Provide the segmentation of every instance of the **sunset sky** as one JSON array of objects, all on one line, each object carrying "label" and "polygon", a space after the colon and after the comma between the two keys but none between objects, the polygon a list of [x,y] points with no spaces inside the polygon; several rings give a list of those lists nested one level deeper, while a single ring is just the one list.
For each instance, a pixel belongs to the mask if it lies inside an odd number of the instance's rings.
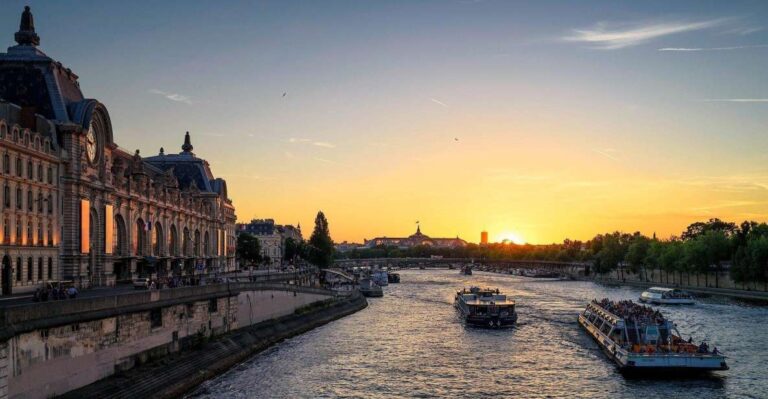
[{"label": "sunset sky", "polygon": [[733,221],[768,218],[768,2],[536,2],[531,4],[497,0],[208,2],[90,1],[77,2],[4,0],[0,8],[0,45],[11,46],[24,4],[31,5],[42,50],[78,73],[85,96],[100,99],[110,110],[117,144],[129,150],[140,148],[143,156],[180,150],[185,130],[191,133],[196,155],[209,160],[216,175],[226,178],[240,221],[269,217],[280,223],[301,223],[308,237],[317,209],[326,212],[335,242],[412,234],[418,219],[425,234],[477,240],[484,229],[493,241],[515,236],[532,243],[560,242],[565,238],[586,239],[600,232],[619,230],[670,236],[694,221],[717,217]]}]

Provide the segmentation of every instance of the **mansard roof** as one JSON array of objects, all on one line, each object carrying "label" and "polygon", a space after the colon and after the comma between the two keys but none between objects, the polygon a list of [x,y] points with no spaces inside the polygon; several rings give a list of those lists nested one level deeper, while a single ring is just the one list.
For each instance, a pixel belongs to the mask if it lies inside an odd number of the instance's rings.
[{"label": "mansard roof", "polygon": [[144,158],[145,162],[160,170],[165,171],[172,170],[179,182],[179,187],[182,189],[195,185],[200,191],[222,194],[226,197],[226,184],[224,180],[219,178],[214,178],[209,165],[207,161],[197,157],[192,152],[192,145],[188,131],[185,136],[185,142],[182,147],[183,151],[178,154],[166,154],[162,152],[158,155],[150,157]]}]

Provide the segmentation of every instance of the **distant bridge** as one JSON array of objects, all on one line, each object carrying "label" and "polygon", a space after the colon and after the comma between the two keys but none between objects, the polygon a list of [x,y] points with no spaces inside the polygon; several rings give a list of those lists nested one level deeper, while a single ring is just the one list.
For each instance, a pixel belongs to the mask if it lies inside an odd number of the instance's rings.
[{"label": "distant bridge", "polygon": [[348,267],[371,266],[405,268],[446,268],[453,266],[458,269],[465,265],[490,271],[508,271],[512,269],[531,269],[551,271],[574,277],[585,276],[589,275],[591,263],[581,262],[567,262],[532,260],[509,259],[487,260],[471,260],[463,258],[373,258],[371,259],[341,259],[334,261],[338,267]]}]

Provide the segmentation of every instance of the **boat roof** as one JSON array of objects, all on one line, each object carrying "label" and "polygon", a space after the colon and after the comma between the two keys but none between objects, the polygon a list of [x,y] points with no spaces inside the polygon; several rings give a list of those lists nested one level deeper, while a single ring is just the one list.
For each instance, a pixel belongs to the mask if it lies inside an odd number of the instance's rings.
[{"label": "boat roof", "polygon": [[506,295],[500,295],[493,298],[487,297],[475,297],[471,299],[466,298],[466,297],[474,294],[465,294],[464,297],[464,301],[467,305],[472,306],[489,306],[493,305],[498,306],[515,306],[515,301],[506,297]]},{"label": "boat roof", "polygon": [[668,292],[677,291],[679,290],[674,288],[658,287],[651,287],[647,290],[651,291],[650,290],[662,292]]}]

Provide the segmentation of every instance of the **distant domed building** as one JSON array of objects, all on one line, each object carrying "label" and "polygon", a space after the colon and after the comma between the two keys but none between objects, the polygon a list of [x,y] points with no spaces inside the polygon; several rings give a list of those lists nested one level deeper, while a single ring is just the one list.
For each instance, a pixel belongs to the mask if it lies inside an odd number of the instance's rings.
[{"label": "distant domed building", "polygon": [[371,248],[379,246],[394,246],[400,248],[410,248],[419,246],[423,246],[439,248],[450,248],[463,247],[467,245],[466,241],[458,237],[454,238],[432,238],[424,234],[420,230],[420,226],[417,226],[417,231],[413,234],[407,237],[400,238],[380,237],[374,238],[370,240],[365,240],[364,247]]}]

